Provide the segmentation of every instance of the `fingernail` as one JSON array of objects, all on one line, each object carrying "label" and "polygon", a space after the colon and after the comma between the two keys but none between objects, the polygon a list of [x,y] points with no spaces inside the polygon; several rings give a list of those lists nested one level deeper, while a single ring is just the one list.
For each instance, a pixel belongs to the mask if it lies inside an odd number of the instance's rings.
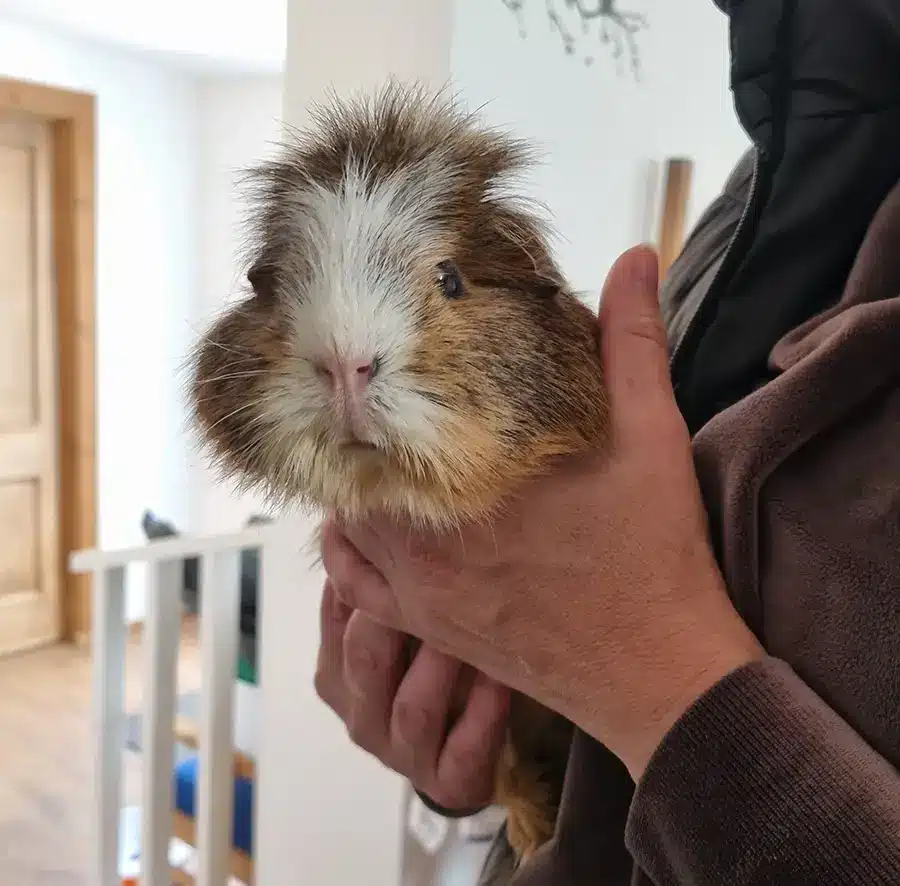
[{"label": "fingernail", "polygon": [[629,254],[629,261],[627,267],[628,281],[635,287],[656,289],[658,285],[658,257],[655,249],[650,244],[643,244],[632,249]]}]

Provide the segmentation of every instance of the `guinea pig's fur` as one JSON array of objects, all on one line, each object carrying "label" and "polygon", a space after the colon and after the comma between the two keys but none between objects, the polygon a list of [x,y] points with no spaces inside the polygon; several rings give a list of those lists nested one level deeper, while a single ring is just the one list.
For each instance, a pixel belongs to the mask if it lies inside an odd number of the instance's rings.
[{"label": "guinea pig's fur", "polygon": [[[335,100],[316,109],[309,130],[293,133],[276,158],[249,171],[249,297],[223,314],[196,349],[192,369],[192,402],[201,435],[227,474],[283,503],[310,504],[356,516],[374,507],[438,528],[486,518],[521,483],[559,455],[597,446],[606,438],[607,410],[594,317],[569,289],[550,251],[548,229],[526,201],[510,195],[513,178],[531,163],[529,145],[482,125],[444,94],[392,84],[367,99]],[[356,401],[335,387],[327,368],[338,358],[374,370]]]}]

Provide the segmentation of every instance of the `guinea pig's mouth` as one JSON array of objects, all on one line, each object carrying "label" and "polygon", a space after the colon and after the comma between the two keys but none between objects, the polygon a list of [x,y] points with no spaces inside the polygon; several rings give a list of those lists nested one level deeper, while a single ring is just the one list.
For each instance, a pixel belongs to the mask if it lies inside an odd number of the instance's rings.
[{"label": "guinea pig's mouth", "polygon": [[347,427],[342,427],[332,436],[332,444],[340,451],[347,453],[374,453],[380,451],[378,447],[364,430]]},{"label": "guinea pig's mouth", "polygon": [[359,439],[348,439],[340,442],[339,446],[342,450],[352,452],[378,452],[378,447],[370,441]]}]

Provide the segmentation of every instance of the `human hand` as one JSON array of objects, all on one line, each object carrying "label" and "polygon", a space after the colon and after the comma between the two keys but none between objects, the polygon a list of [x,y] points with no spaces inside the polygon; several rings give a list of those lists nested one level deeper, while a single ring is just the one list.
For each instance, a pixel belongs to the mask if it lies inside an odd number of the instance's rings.
[{"label": "human hand", "polygon": [[622,256],[608,278],[601,313],[601,336],[611,407],[612,441],[608,452],[566,461],[559,470],[527,488],[490,527],[466,527],[459,536],[439,537],[381,518],[357,525],[327,524],[323,538],[323,561],[339,596],[380,623],[411,634],[563,714],[616,753],[637,780],[665,733],[694,701],[727,673],[763,655],[761,649],[730,603],[707,539],[705,515],[694,470],[689,435],[678,410],[669,378],[666,338],[659,312],[657,260],[650,250],[638,248]]},{"label": "human hand", "polygon": [[341,604],[330,582],[326,581],[321,604],[321,637],[315,681],[318,695],[344,722],[353,741],[390,768],[409,779],[415,788],[444,809],[456,812],[475,811],[493,802],[494,774],[504,742],[510,692],[481,674],[476,674],[455,659],[422,645],[409,663],[409,636],[377,623],[364,613]]}]

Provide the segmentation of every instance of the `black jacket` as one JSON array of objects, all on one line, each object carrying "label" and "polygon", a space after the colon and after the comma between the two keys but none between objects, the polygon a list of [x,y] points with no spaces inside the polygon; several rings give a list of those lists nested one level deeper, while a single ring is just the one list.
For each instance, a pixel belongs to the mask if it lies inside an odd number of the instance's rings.
[{"label": "black jacket", "polygon": [[[698,254],[689,247],[674,271],[669,295],[692,317],[676,344],[672,370],[682,411],[695,432],[712,416],[772,377],[766,361],[773,344],[788,332],[838,300],[871,218],[900,175],[900,3],[895,0],[716,0],[730,18],[731,84],[737,116],[755,145],[755,165],[747,201],[724,256]],[[691,290],[689,278],[712,259],[722,263],[710,287]]]}]

